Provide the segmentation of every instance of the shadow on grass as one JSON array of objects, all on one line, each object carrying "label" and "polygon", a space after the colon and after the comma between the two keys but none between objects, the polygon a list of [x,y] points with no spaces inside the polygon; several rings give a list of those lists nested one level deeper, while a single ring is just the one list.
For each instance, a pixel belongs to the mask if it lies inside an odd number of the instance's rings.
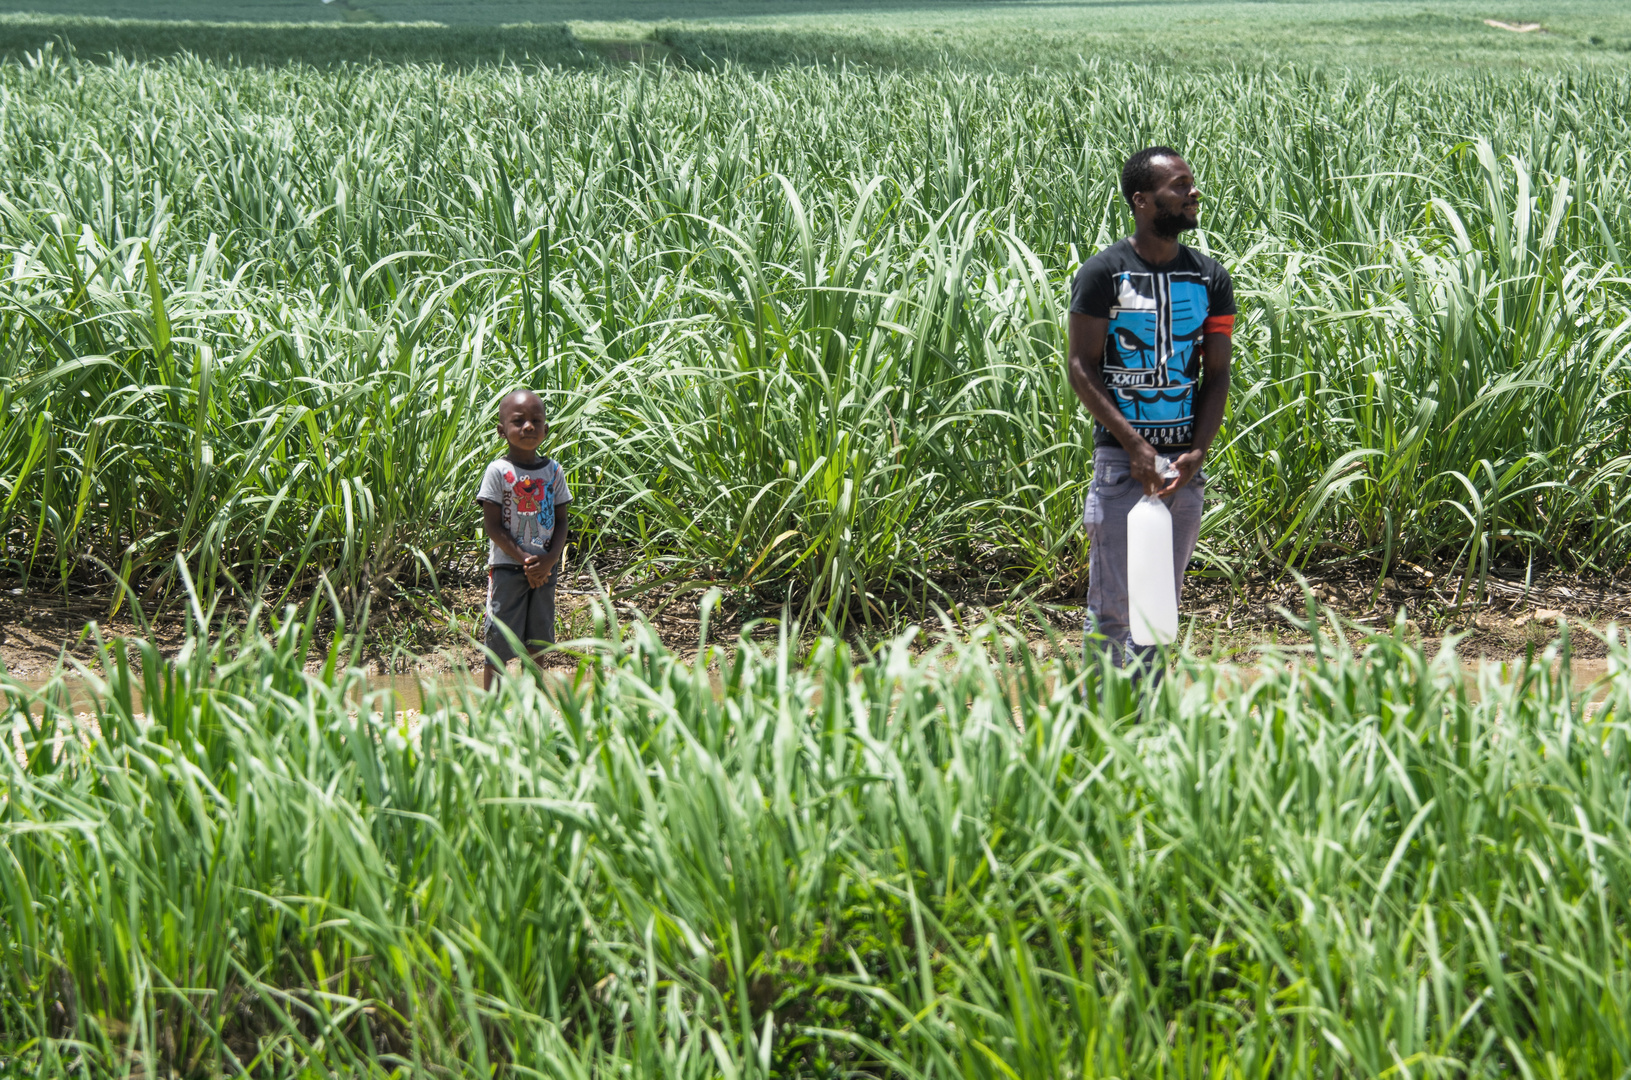
[{"label": "shadow on grass", "polygon": [[601,62],[599,50],[578,41],[564,23],[491,26],[447,26],[431,23],[220,23],[16,15],[0,17],[0,55],[15,59],[48,47],[60,51],[70,50],[83,59],[98,61],[117,55],[137,60],[188,54],[209,60],[268,65],[303,63],[321,67],[370,62],[393,63],[439,62],[462,67],[505,62],[573,67]]}]

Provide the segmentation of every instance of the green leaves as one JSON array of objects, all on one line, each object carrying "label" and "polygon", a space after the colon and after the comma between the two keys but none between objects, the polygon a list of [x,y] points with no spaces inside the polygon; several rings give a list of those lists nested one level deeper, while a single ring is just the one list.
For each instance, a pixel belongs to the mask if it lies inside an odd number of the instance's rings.
[{"label": "green leaves", "polygon": [[1141,691],[1115,668],[1082,669],[1068,646],[1046,662],[1000,624],[928,645],[917,630],[864,655],[829,637],[806,649],[791,626],[769,647],[748,636],[686,662],[665,650],[648,624],[601,622],[608,639],[574,642],[584,658],[572,676],[508,679],[490,696],[459,682],[427,683],[406,698],[340,662],[310,675],[317,612],[285,610],[270,636],[188,641],[173,660],[147,642],[110,642],[77,717],[61,689],[0,685],[18,723],[0,774],[0,1055],[39,1076],[122,1076],[135,1067],[192,1074],[490,1075],[779,1077],[877,1072],[907,1080],[953,1075],[1048,1080],[1062,1076],[1261,1075],[1441,1075],[1612,1076],[1631,1045],[1631,841],[1623,809],[1631,795],[1631,654],[1613,637],[1596,704],[1570,683],[1567,647],[1470,679],[1450,647],[1433,659],[1396,637],[1321,642],[1315,658],[1271,654],[1251,672],[1182,656],[1161,689]]},{"label": "green leaves", "polygon": [[615,548],[634,578],[725,582],[839,626],[925,612],[951,589],[1012,592],[1080,578],[1079,500],[1090,468],[1089,425],[1063,378],[1064,310],[1078,260],[1126,229],[1115,185],[1122,149],[1151,137],[1149,103],[1163,102],[1161,138],[1188,151],[1208,192],[1202,245],[1230,265],[1241,301],[1230,416],[1209,465],[1215,480],[1202,549],[1216,564],[1299,563],[1325,550],[1476,568],[1554,559],[1609,570],[1631,553],[1624,514],[1631,450],[1624,340],[1631,302],[1622,262],[1631,222],[1619,193],[1630,148],[1614,119],[1631,109],[1626,80],[1591,74],[1562,92],[1549,76],[1422,76],[1407,85],[1354,76],[1106,67],[1001,75],[815,69],[512,73],[381,66],[303,73],[184,62],[0,69],[15,108],[0,114],[0,175],[9,178],[0,255],[0,379],[9,413],[0,440],[0,557],[18,571],[45,557],[69,573],[95,559],[156,581],[180,554],[204,589],[308,589],[320,571],[360,598],[433,551],[439,563],[475,558],[472,470],[495,449],[487,408],[500,391],[527,382],[547,394],[554,452],[571,471],[586,547]]}]

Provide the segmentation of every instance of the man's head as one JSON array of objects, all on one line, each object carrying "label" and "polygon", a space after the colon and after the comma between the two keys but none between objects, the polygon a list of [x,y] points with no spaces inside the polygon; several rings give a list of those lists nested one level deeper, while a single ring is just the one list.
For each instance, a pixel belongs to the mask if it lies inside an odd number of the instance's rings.
[{"label": "man's head", "polygon": [[498,405],[498,434],[508,443],[512,450],[533,455],[549,431],[543,401],[531,389],[521,389],[512,392],[501,399]]},{"label": "man's head", "polygon": [[1197,226],[1200,195],[1189,166],[1177,152],[1169,147],[1158,146],[1140,150],[1129,158],[1124,166],[1121,181],[1122,193],[1132,211],[1139,228],[1148,227],[1158,235],[1170,240]]}]

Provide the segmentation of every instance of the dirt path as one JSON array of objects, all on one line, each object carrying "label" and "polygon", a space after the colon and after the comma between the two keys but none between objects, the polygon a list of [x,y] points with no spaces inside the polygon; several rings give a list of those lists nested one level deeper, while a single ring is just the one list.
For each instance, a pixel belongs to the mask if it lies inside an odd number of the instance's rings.
[{"label": "dirt path", "polygon": [[[1355,640],[1371,629],[1389,629],[1402,612],[1408,633],[1430,643],[1452,633],[1463,635],[1458,651],[1470,658],[1507,659],[1554,640],[1563,621],[1571,625],[1574,656],[1587,660],[1605,654],[1599,635],[1612,624],[1631,625],[1631,583],[1560,577],[1486,579],[1483,603],[1473,604],[1474,581],[1456,606],[1462,583],[1407,564],[1381,582],[1356,571],[1314,571],[1306,578],[1324,617],[1337,614]],[[0,662],[14,678],[32,682],[48,677],[68,655],[94,668],[97,661],[96,639],[145,636],[127,607],[113,614],[113,590],[71,581],[68,590],[38,588],[38,578],[26,593],[18,583],[0,581]],[[440,592],[403,593],[372,606],[362,648],[362,666],[373,674],[442,674],[480,667],[480,654],[474,642],[481,629],[485,590],[480,582],[464,582]],[[1185,630],[1197,650],[1224,658],[1244,658],[1264,643],[1306,643],[1304,586],[1293,578],[1261,575],[1238,582],[1192,574],[1185,584]],[[957,622],[970,627],[991,614],[1007,619],[1036,644],[1055,634],[1076,646],[1084,613],[1077,595],[1002,594],[967,587]],[[671,649],[693,656],[699,643],[701,588],[683,585],[676,591],[614,585],[613,607],[624,621],[646,615]],[[593,635],[592,606],[601,602],[590,573],[570,574],[559,592],[558,640]],[[751,597],[727,594],[708,635],[713,642],[733,639],[746,621],[779,614]],[[151,641],[171,654],[186,640],[187,619],[179,604],[151,615]],[[906,624],[855,631],[857,641],[875,640]],[[318,623],[324,647],[335,628],[334,620],[325,614]],[[764,622],[760,635],[774,641],[775,626]]]}]

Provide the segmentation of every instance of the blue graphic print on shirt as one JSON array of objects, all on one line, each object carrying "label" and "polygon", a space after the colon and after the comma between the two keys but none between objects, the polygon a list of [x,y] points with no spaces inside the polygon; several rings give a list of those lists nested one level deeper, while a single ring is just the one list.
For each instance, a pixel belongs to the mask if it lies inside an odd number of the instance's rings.
[{"label": "blue graphic print on shirt", "polygon": [[[1122,240],[1084,263],[1073,288],[1072,311],[1109,319],[1101,373],[1113,401],[1137,432],[1154,446],[1177,450],[1187,448],[1193,439],[1193,401],[1200,368],[1200,349],[1204,325],[1210,316],[1236,314],[1228,273],[1213,260],[1181,245],[1178,259],[1155,269],[1138,257],[1128,241]],[[1105,446],[1115,442],[1106,430],[1096,424],[1095,442]]]},{"label": "blue graphic print on shirt", "polygon": [[1103,365],[1104,377],[1120,410],[1138,430],[1150,429],[1150,441],[1157,445],[1186,443],[1191,439],[1193,394],[1197,373],[1197,345],[1207,313],[1207,287],[1198,275],[1123,271],[1115,275],[1117,301],[1111,308],[1109,333]]}]

